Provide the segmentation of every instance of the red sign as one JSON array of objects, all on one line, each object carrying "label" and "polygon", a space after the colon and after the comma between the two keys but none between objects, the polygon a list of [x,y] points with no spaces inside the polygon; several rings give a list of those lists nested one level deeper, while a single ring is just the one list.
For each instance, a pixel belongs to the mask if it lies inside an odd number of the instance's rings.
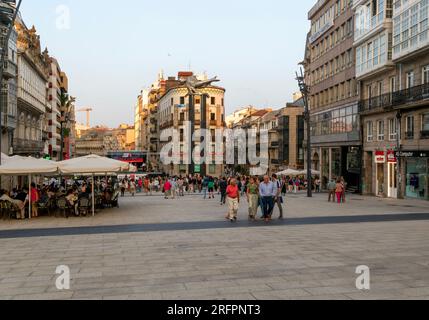
[{"label": "red sign", "polygon": [[391,150],[387,152],[387,162],[390,163],[397,163],[397,159],[395,153],[395,151]]},{"label": "red sign", "polygon": [[386,158],[385,153],[384,151],[376,151],[375,154],[375,163],[379,164],[384,163],[386,162]]}]

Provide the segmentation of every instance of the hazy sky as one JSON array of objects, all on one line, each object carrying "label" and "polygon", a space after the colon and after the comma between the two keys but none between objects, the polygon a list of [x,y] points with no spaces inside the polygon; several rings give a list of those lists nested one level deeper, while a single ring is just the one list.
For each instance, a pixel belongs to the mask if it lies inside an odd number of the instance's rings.
[{"label": "hazy sky", "polygon": [[[278,108],[291,100],[291,94],[297,90],[294,74],[303,58],[306,34],[309,28],[307,13],[316,0],[219,0],[210,2],[193,0],[166,0],[162,1],[134,0],[122,1],[97,0],[23,0],[21,11],[25,22],[30,28],[34,23],[41,38],[42,46],[48,46],[50,53],[58,59],[63,70],[68,72],[70,93],[77,97],[77,107],[93,106],[92,125],[103,124],[115,127],[121,123],[133,123],[133,108],[140,90],[153,82],[161,68],[166,76],[176,75],[178,70],[188,70],[189,64],[195,73],[207,72],[209,76],[217,76],[222,80],[221,85],[228,90],[225,101],[228,114],[240,106],[252,105],[260,107],[268,106]],[[70,13],[70,22],[68,30],[57,26],[67,26],[63,18],[64,8],[58,6],[66,6]],[[77,119],[83,122],[86,115],[80,114]]]}]

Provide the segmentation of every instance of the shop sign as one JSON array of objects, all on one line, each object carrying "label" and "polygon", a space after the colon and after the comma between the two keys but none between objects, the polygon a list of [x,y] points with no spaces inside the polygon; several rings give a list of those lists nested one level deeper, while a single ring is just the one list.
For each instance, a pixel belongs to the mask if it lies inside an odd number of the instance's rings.
[{"label": "shop sign", "polygon": [[376,151],[375,156],[375,163],[378,164],[385,163],[386,161],[386,156],[384,151]]},{"label": "shop sign", "polygon": [[400,152],[396,152],[396,157],[399,158],[429,158],[429,151],[404,151]]},{"label": "shop sign", "polygon": [[390,163],[397,163],[397,158],[395,154],[395,151],[392,150],[387,152],[387,162]]}]

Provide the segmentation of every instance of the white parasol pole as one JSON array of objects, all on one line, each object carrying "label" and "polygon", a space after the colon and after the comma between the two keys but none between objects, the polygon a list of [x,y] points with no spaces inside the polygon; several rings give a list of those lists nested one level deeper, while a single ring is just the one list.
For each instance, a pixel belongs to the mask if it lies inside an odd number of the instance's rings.
[{"label": "white parasol pole", "polygon": [[92,209],[93,217],[95,217],[95,196],[94,185],[95,183],[94,174],[92,174]]}]

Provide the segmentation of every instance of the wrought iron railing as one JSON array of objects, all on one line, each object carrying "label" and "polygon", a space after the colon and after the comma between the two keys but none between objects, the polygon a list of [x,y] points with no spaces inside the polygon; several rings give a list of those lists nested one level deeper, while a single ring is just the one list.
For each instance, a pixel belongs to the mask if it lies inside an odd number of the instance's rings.
[{"label": "wrought iron railing", "polygon": [[425,100],[429,100],[429,83],[427,83],[422,85],[416,86],[406,89],[390,93],[385,94],[368,99],[360,101],[359,106],[360,112],[364,112],[381,109],[386,109],[400,107],[407,104],[418,102]]}]

